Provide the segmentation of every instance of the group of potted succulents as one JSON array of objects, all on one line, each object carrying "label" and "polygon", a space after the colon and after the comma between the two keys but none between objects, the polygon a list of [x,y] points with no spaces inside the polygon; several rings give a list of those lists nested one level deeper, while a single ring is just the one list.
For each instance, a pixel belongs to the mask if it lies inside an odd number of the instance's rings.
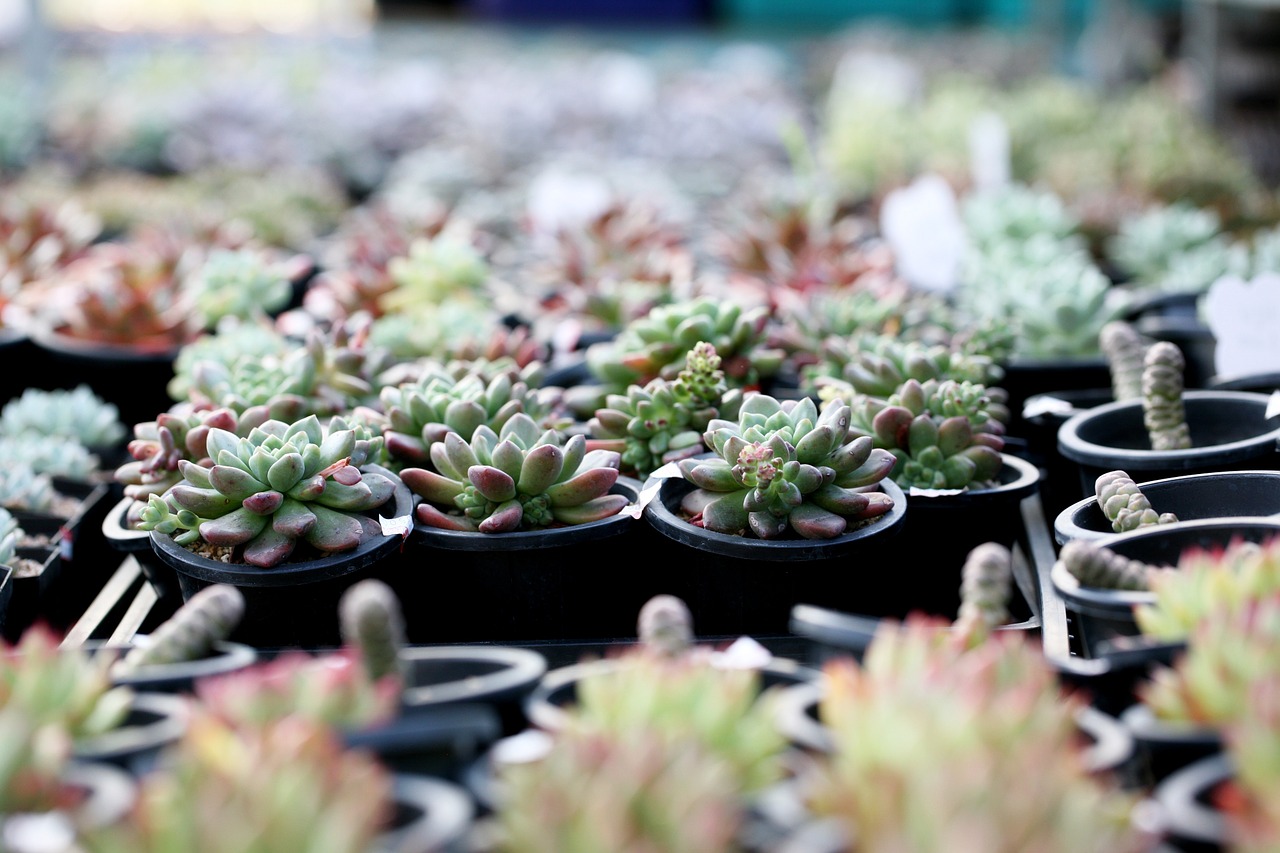
[{"label": "group of potted succulents", "polygon": [[[176,170],[166,205],[156,183],[111,185],[93,172],[114,158],[90,114],[50,135],[59,155],[87,170],[57,206],[20,178],[0,216],[0,324],[25,367],[0,420],[0,614],[7,614],[0,670],[0,833],[18,851],[58,813],[67,842],[92,851],[199,849],[195,839],[297,850],[322,837],[334,850],[458,851],[595,850],[1144,849],[1205,834],[1178,821],[1210,803],[1182,807],[1163,725],[1193,727],[1190,750],[1227,807],[1210,820],[1237,845],[1275,844],[1275,604],[1277,435],[1266,393],[1214,388],[1185,327],[1155,321],[1224,274],[1252,275],[1280,268],[1266,208],[1225,160],[1218,184],[1197,172],[1217,151],[1196,135],[1166,147],[1168,187],[1126,159],[1150,116],[1067,98],[1056,116],[1027,92],[1000,106],[1017,142],[1015,181],[979,189],[952,158],[917,152],[975,106],[964,87],[934,93],[915,135],[905,112],[868,141],[844,117],[867,114],[833,90],[820,143],[829,176],[781,131],[691,140],[678,169],[699,216],[609,180],[540,172],[544,125],[519,108],[520,74],[503,79],[514,133],[446,98],[402,108],[406,138],[427,127],[457,148],[356,165],[351,147],[329,139],[348,198],[329,207],[321,185],[274,195],[298,209],[262,211],[190,164],[223,156],[211,128],[159,126],[166,154],[135,150],[154,170]],[[874,216],[889,192],[891,130],[901,135],[904,174],[932,169],[951,179],[967,246],[946,288],[920,288]],[[125,646],[58,647],[56,635],[125,553],[138,560],[167,619]],[[1074,172],[1060,141],[1104,115],[1113,123],[1107,167],[1134,176],[1120,195],[1061,183]],[[672,130],[633,132],[649,109],[593,111],[565,79],[566,102],[538,103],[585,135],[641,147]],[[64,488],[75,498],[40,566],[20,563],[40,500]],[[89,751],[90,734],[148,727],[163,741],[126,753]],[[532,648],[608,641],[624,649],[560,668]],[[751,115],[789,113],[768,79],[745,85]],[[1071,623],[1073,648],[1040,647],[1051,606]],[[639,70],[599,65],[639,105],[649,90]],[[1055,535],[1049,569],[1034,546],[1037,500]],[[245,124],[263,158],[278,153],[266,114]],[[769,653],[761,642],[802,637],[812,662]],[[1176,204],[1179,185],[1211,190],[1196,209]],[[723,180],[725,169],[755,157],[751,181]],[[74,584],[46,590],[43,579],[70,565]],[[185,193],[218,185],[216,209]],[[125,799],[98,805],[99,777]],[[651,166],[637,182],[651,190],[666,173]],[[402,139],[371,156],[409,155]],[[146,210],[187,211],[159,224]],[[77,526],[107,542],[73,542]]]}]

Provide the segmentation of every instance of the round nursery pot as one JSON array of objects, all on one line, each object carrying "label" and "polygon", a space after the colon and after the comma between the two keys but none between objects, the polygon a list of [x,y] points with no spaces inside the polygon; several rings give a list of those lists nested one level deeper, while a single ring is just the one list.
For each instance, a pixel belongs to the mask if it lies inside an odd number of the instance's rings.
[{"label": "round nursery pot", "polygon": [[1159,823],[1164,839],[1186,853],[1232,850],[1234,842],[1230,823],[1226,815],[1215,803],[1215,797],[1222,786],[1230,784],[1235,776],[1234,765],[1228,753],[1220,752],[1197,760],[1170,774],[1152,791],[1152,797],[1159,809]]},{"label": "round nursery pot", "polygon": [[[625,509],[617,515],[587,523],[540,530],[487,533],[447,530],[416,524],[411,532],[402,565],[383,578],[405,604],[406,633],[410,644],[483,642],[511,643],[634,636],[636,613],[651,596],[664,590],[653,588],[657,575],[647,567],[623,572],[616,570],[625,558],[637,555],[637,535],[641,525],[635,514]],[[639,482],[621,476],[610,492],[626,495],[634,506],[639,496]]]},{"label": "round nursery pot", "polygon": [[190,710],[189,702],[185,697],[162,693],[140,692],[134,694],[125,719],[116,727],[99,735],[78,740],[73,744],[73,756],[78,760],[113,764],[136,775],[146,772],[152,768],[163,750],[181,737],[187,728]]},{"label": "round nursery pot", "polygon": [[[626,663],[615,657],[590,660],[550,670],[528,696],[525,701],[526,714],[532,726],[547,732],[556,732],[563,728],[568,720],[567,708],[571,708],[577,700],[577,687],[583,680],[607,675]],[[755,668],[760,672],[760,691],[789,688],[795,685],[816,681],[820,673],[789,659],[773,656]]]},{"label": "round nursery pot", "polygon": [[[114,765],[95,761],[74,760],[68,763],[61,773],[59,784],[72,798],[72,802],[52,812],[37,812],[0,815],[0,829],[6,849],[12,853],[39,853],[53,849],[77,849],[75,845],[64,847],[51,843],[51,838],[63,831],[70,835],[73,827],[94,830],[114,825],[125,818],[137,799],[137,781],[129,772]],[[58,826],[51,832],[50,820],[63,818],[70,826]]]},{"label": "round nursery pot", "polygon": [[124,497],[107,512],[102,521],[102,535],[108,546],[117,553],[135,558],[144,577],[151,585],[157,596],[156,607],[163,612],[170,612],[181,606],[182,600],[177,574],[171,565],[160,559],[152,547],[150,533],[127,526],[125,520],[129,510],[136,502],[134,498]]},{"label": "round nursery pot", "polygon": [[477,703],[454,703],[403,712],[384,722],[357,728],[345,728],[340,731],[345,748],[366,750],[375,754],[380,762],[395,773],[411,773],[459,782],[464,771],[482,752],[500,738],[501,730],[497,713],[489,705]]},{"label": "round nursery pot", "polygon": [[988,488],[972,488],[957,492],[908,492],[906,518],[900,541],[908,545],[897,566],[898,581],[905,591],[892,612],[866,615],[901,616],[912,610],[954,618],[959,608],[962,570],[970,552],[980,544],[994,541],[1011,549],[1025,534],[1021,502],[1038,491],[1040,470],[1029,461],[1005,452],[996,485]]},{"label": "round nursery pot", "polygon": [[1190,431],[1191,449],[1153,451],[1145,425],[1142,400],[1115,401],[1074,415],[1063,424],[1058,435],[1059,452],[1077,465],[1080,491],[1076,499],[1094,496],[1096,478],[1112,470],[1125,470],[1137,483],[1177,475],[1219,471],[1276,468],[1280,460],[1276,447],[1280,432],[1280,421],[1267,417],[1268,395],[1247,392],[1202,390],[1183,393],[1186,422]]},{"label": "round nursery pot", "polygon": [[907,518],[908,506],[903,490],[886,477],[877,487],[893,500],[892,510],[832,539],[814,540],[799,538],[762,539],[714,532],[688,522],[681,511],[681,501],[695,487],[680,475],[664,478],[650,477],[643,490],[649,498],[642,515],[647,525],[645,553],[651,566],[663,567],[667,588],[655,591],[674,595],[687,603],[698,636],[787,635],[791,608],[805,601],[872,615],[883,615],[905,609],[919,580],[904,581],[906,565],[899,560],[887,562]]},{"label": "round nursery pot", "polygon": [[[1103,543],[1109,551],[1153,565],[1176,566],[1182,553],[1188,549],[1221,549],[1235,541],[1264,542],[1280,534],[1280,519],[1226,517],[1148,526],[1114,536]],[[1059,560],[1051,569],[1050,578],[1054,593],[1061,598],[1074,625],[1074,632],[1084,657],[1096,657],[1121,638],[1136,636],[1140,633],[1134,617],[1134,608],[1155,602],[1154,593],[1142,590],[1120,590],[1082,587]]]},{"label": "round nursery pot", "polygon": [[1023,408],[1027,451],[1025,457],[1040,467],[1042,475],[1039,490],[1046,524],[1051,524],[1057,513],[1080,497],[1076,463],[1064,457],[1058,448],[1058,433],[1062,425],[1074,415],[1114,401],[1113,391],[1108,388],[1073,389],[1035,394],[1027,399]]},{"label": "round nursery pot", "polygon": [[[112,684],[147,692],[188,694],[193,693],[196,681],[202,678],[230,673],[252,666],[258,659],[257,649],[242,643],[219,641],[214,644],[209,654],[195,660],[144,665],[127,674],[112,674]],[[108,645],[107,641],[91,640],[85,642],[84,648],[92,653],[109,652],[122,656],[134,647],[149,643],[151,638],[145,634],[135,634],[129,643],[122,645]]]},{"label": "round nursery pot", "polygon": [[399,657],[408,670],[402,702],[406,712],[464,703],[489,705],[498,714],[504,737],[524,730],[527,724],[524,712],[524,699],[533,691],[547,671],[546,658],[536,651],[517,647],[500,646],[460,645],[403,648]]},{"label": "round nursery pot", "polygon": [[[1260,517],[1280,514],[1280,470],[1246,470],[1191,474],[1138,483],[1139,487],[1157,513],[1171,512],[1181,521],[1227,517]],[[1062,510],[1054,521],[1055,538],[1060,545],[1077,538],[1104,542],[1116,534],[1096,498],[1084,498]]]},{"label": "round nursery pot", "polygon": [[374,839],[370,853],[407,853],[461,850],[474,818],[474,804],[468,792],[458,784],[445,780],[417,774],[395,773],[392,780],[394,807],[391,827]]},{"label": "round nursery pot", "polygon": [[1133,737],[1135,748],[1135,767],[1138,778],[1145,787],[1152,788],[1160,785],[1177,772],[1202,759],[1219,754],[1225,749],[1221,733],[1217,728],[1171,722],[1159,719],[1146,704],[1136,703],[1121,713],[1120,720]]},{"label": "round nursery pot", "polygon": [[1270,394],[1280,389],[1280,372],[1265,372],[1238,375],[1229,377],[1221,376],[1212,376],[1206,384],[1207,388],[1214,390],[1231,390]]},{"label": "round nursery pot", "polygon": [[1101,355],[1090,358],[1031,359],[1023,358],[1014,359],[1004,365],[1004,376],[998,384],[1007,392],[1011,422],[1007,425],[1009,435],[1028,439],[1028,424],[1023,415],[1024,407],[1029,398],[1051,388],[1055,393],[1111,387],[1110,366]]},{"label": "round nursery pot", "polygon": [[[200,590],[215,583],[236,586],[246,599],[244,615],[228,639],[260,648],[312,648],[338,646],[342,641],[339,627],[338,604],[344,591],[355,583],[374,574],[379,564],[404,544],[400,533],[386,533],[368,538],[351,551],[286,562],[268,569],[248,565],[223,563],[197,554],[175,542],[171,536],[151,531],[150,543],[159,559],[175,570],[183,600],[188,600]],[[411,514],[412,496],[407,486],[398,482],[392,499],[372,513],[400,519]]]}]

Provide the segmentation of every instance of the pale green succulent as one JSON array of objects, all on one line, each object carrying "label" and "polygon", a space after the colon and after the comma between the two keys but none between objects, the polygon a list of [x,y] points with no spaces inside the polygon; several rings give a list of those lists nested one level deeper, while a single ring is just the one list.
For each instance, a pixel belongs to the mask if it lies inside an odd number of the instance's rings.
[{"label": "pale green succulent", "polygon": [[1095,496],[1098,504],[1115,532],[1124,532],[1151,525],[1172,523],[1179,520],[1174,513],[1157,513],[1152,507],[1149,500],[1139,487],[1127,473],[1121,470],[1115,470],[1099,476],[1095,482]]},{"label": "pale green succulent", "polygon": [[193,273],[191,282],[198,310],[203,314],[206,327],[213,328],[224,317],[248,319],[279,311],[287,305],[292,295],[292,279],[296,272],[279,259],[262,250],[250,248],[232,249],[212,249],[198,270]]},{"label": "pale green succulent", "polygon": [[[1117,267],[1132,277],[1136,284],[1161,285],[1179,257],[1190,251],[1209,247],[1215,251],[1225,251],[1228,242],[1222,231],[1221,219],[1216,211],[1182,202],[1151,206],[1139,214],[1120,219],[1114,235],[1106,243],[1106,255]],[[1210,279],[1201,284],[1200,289],[1211,283]]]},{"label": "pale green succulent", "polygon": [[969,193],[961,201],[961,215],[971,247],[982,251],[994,245],[1010,241],[1023,241],[1041,235],[1047,235],[1075,248],[1085,248],[1079,216],[1069,208],[1060,196],[1053,191],[1018,183],[1011,183],[1000,187]]},{"label": "pale green succulent", "polygon": [[583,434],[572,434],[566,441],[556,429],[543,429],[526,412],[516,412],[496,431],[484,423],[475,429],[469,440],[453,430],[445,432],[443,440],[431,444],[429,453],[434,470],[410,466],[399,471],[403,482],[423,499],[416,511],[418,522],[441,529],[490,533],[542,529],[555,525],[576,525],[615,516],[631,502],[626,495],[609,492],[618,480],[620,459],[616,451],[588,450]]},{"label": "pale green succulent", "polygon": [[38,512],[49,512],[54,508],[57,495],[51,475],[37,472],[29,465],[24,462],[16,462],[0,470],[0,506],[8,509]]},{"label": "pale green succulent", "polygon": [[178,462],[183,479],[162,495],[150,495],[138,528],[170,534],[182,546],[200,539],[214,546],[242,547],[243,562],[267,568],[287,560],[300,539],[323,553],[349,551],[379,531],[375,522],[363,514],[390,501],[398,484],[393,475],[361,467],[380,452],[382,440],[337,418],[325,426],[313,414],[291,424],[269,419],[242,437],[221,428],[211,428],[205,440],[212,464],[207,468],[185,459]]},{"label": "pale green succulent", "polygon": [[1219,552],[1189,551],[1180,556],[1176,570],[1157,570],[1148,574],[1146,587],[1154,594],[1154,602],[1136,607],[1133,615],[1143,635],[1167,642],[1181,642],[1190,634],[1196,625],[1216,613],[1226,614],[1226,618],[1250,609],[1260,601],[1275,598],[1280,591],[1280,546],[1275,543],[1252,543],[1242,541],[1231,543]]},{"label": "pale green succulent", "polygon": [[80,385],[71,390],[47,390],[28,388],[19,396],[6,402],[0,412],[0,435],[15,436],[31,433],[44,437],[57,436],[71,439],[88,448],[113,446],[125,438],[127,429],[120,420],[118,408],[105,400],[86,385]]},{"label": "pale green succulent", "polygon": [[99,470],[100,458],[75,439],[56,435],[40,435],[37,441],[32,433],[11,435],[0,433],[0,468],[6,468],[16,463],[24,463],[37,473],[83,482],[90,482]]},{"label": "pale green succulent", "polygon": [[442,232],[432,238],[416,238],[410,245],[408,255],[391,259],[386,269],[395,287],[379,299],[379,307],[384,314],[393,314],[424,306],[439,306],[458,299],[480,298],[479,293],[489,274],[488,264],[470,240],[464,236]]},{"label": "pale green succulent", "polygon": [[273,360],[282,358],[293,346],[272,324],[260,322],[243,322],[234,317],[220,322],[209,332],[182,346],[174,360],[174,375],[165,388],[170,398],[176,401],[188,400],[195,382],[193,374],[196,364],[210,360],[219,363],[229,370],[240,359]]}]

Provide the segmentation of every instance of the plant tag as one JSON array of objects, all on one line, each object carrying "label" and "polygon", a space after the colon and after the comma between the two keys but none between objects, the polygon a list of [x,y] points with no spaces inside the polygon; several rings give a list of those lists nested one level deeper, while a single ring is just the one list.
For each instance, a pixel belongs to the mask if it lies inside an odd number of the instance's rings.
[{"label": "plant tag", "polygon": [[1040,394],[1028,399],[1023,408],[1023,418],[1028,420],[1046,414],[1069,415],[1075,411],[1075,406],[1068,401],[1045,394]]},{"label": "plant tag", "polygon": [[1212,284],[1202,300],[1203,315],[1215,339],[1215,374],[1223,378],[1280,371],[1280,337],[1275,332],[1280,326],[1280,273],[1262,273],[1248,280],[1236,275],[1223,276]]},{"label": "plant tag", "polygon": [[412,519],[410,515],[388,519],[379,515],[379,520],[383,536],[398,535],[407,539],[412,527]]},{"label": "plant tag", "polygon": [[969,128],[969,146],[971,175],[974,189],[978,191],[999,188],[1009,184],[1011,177],[1010,152],[1010,137],[1007,125],[1001,116],[993,112],[983,112],[972,121]]},{"label": "plant tag", "polygon": [[964,489],[928,489],[912,486],[908,491],[908,496],[921,496],[923,497],[956,495],[964,493]]},{"label": "plant tag", "polygon": [[948,182],[938,174],[923,175],[907,187],[892,190],[886,197],[881,208],[881,231],[894,254],[898,273],[910,283],[924,289],[937,292],[949,292],[955,288],[967,242],[967,237],[959,212],[956,196]]},{"label": "plant tag", "polygon": [[533,728],[501,739],[494,744],[491,753],[491,760],[498,765],[511,765],[531,763],[545,758],[553,745],[553,740],[549,733]]},{"label": "plant tag", "polygon": [[769,664],[773,656],[765,647],[751,637],[743,636],[737,639],[725,649],[715,654],[712,659],[713,665],[725,669],[759,669]]},{"label": "plant tag", "polygon": [[682,476],[678,467],[675,463],[669,463],[652,472],[650,476],[652,483],[640,491],[637,503],[623,509],[622,512],[630,515],[634,518],[640,518],[645,507],[651,501],[656,498],[661,488],[663,480],[675,476]]},{"label": "plant tag", "polygon": [[1265,413],[1265,418],[1270,419],[1280,413],[1280,389],[1271,393]]}]

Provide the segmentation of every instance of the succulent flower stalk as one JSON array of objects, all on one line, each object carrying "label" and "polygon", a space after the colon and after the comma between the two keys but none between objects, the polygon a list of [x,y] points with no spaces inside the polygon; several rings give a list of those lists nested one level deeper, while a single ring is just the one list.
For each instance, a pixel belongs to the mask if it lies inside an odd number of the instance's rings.
[{"label": "succulent flower stalk", "polygon": [[1192,446],[1189,429],[1186,423],[1183,399],[1185,359],[1179,348],[1171,342],[1159,341],[1149,347],[1145,356],[1142,378],[1142,401],[1145,424],[1153,449],[1159,451],[1188,449]]},{"label": "succulent flower stalk", "polygon": [[1124,532],[1151,525],[1172,523],[1178,521],[1174,513],[1157,513],[1152,507],[1149,500],[1139,487],[1125,471],[1117,470],[1101,474],[1095,482],[1095,493],[1097,502],[1115,532]]}]

